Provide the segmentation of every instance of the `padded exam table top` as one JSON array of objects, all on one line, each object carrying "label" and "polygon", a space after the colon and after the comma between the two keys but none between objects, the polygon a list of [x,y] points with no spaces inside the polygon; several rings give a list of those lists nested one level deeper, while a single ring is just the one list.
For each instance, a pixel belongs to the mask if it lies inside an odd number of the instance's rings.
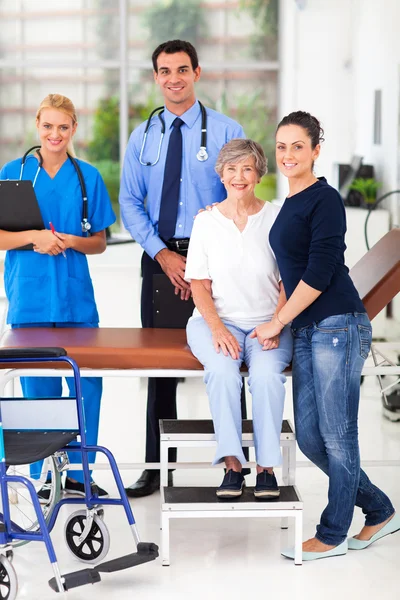
[{"label": "padded exam table top", "polygon": [[61,347],[66,349],[68,355],[75,360],[80,368],[104,369],[170,369],[203,370],[202,366],[192,354],[187,344],[185,330],[179,329],[106,328],[64,329],[56,328],[27,328],[6,331],[1,338],[0,347],[16,348],[29,347]]},{"label": "padded exam table top", "polygon": [[[65,348],[69,356],[75,360],[80,368],[105,369],[154,369],[203,370],[202,366],[192,354],[187,345],[185,330],[179,329],[104,328],[66,329],[51,328],[47,329],[28,329],[7,330],[0,339],[0,347],[6,348],[49,347],[60,347]],[[400,290],[400,229],[392,229],[354,266],[350,273],[355,285],[359,292],[371,320],[389,303]]]}]

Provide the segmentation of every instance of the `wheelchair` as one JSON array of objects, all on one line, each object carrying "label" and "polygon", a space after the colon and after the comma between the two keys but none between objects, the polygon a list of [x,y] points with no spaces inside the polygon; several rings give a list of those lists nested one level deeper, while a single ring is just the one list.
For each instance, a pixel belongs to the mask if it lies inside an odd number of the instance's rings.
[{"label": "wheelchair", "polygon": [[[132,512],[114,456],[106,447],[86,445],[84,414],[79,367],[63,348],[23,348],[19,349],[0,349],[0,369],[30,368],[48,363],[51,368],[65,364],[72,369],[75,385],[75,397],[47,398],[28,398],[0,397],[0,486],[2,510],[0,514],[0,600],[15,600],[18,588],[17,577],[12,561],[14,548],[31,541],[43,541],[55,576],[48,582],[53,591],[62,593],[76,587],[100,582],[102,573],[111,573],[155,560],[158,556],[158,545],[150,543],[141,542]],[[103,562],[109,548],[110,536],[104,521],[104,505],[118,505],[123,507],[136,544],[136,552]],[[68,517],[64,530],[66,543],[73,555],[83,562],[94,566],[62,575],[50,536],[60,509],[65,504],[85,504],[84,508],[75,512]],[[95,484],[91,484],[88,457],[89,452],[101,453],[107,456],[120,497],[99,499]],[[85,498],[61,498],[61,474],[68,466],[67,452],[81,452],[85,494]],[[30,479],[26,465],[45,459],[41,477],[37,481]],[[41,507],[37,494],[37,487],[42,485],[49,485],[49,500]]]}]

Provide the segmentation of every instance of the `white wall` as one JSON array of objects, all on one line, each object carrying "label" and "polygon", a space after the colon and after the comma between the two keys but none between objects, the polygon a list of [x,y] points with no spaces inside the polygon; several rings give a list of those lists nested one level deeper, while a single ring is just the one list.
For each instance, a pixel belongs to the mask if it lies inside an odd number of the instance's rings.
[{"label": "white wall", "polygon": [[[354,150],[355,144],[353,128],[351,124],[354,119],[353,109],[352,38],[353,21],[352,0],[307,0],[304,10],[299,9],[294,0],[281,0],[280,27],[280,61],[281,69],[279,118],[295,110],[303,110],[313,113],[321,122],[325,131],[325,140],[321,156],[316,167],[317,175],[324,175],[331,181],[335,162],[348,162]],[[282,198],[286,193],[286,183],[280,180],[277,197]]]},{"label": "white wall", "polygon": [[[319,118],[325,129],[325,141],[316,168],[317,175],[324,175],[334,184],[334,163],[348,163],[353,153],[364,156],[364,164],[374,164],[377,178],[383,183],[380,194],[400,188],[399,145],[400,11],[400,0],[302,0],[303,9],[299,8],[295,0],[280,0],[280,61],[281,71],[279,117],[298,109],[307,110]],[[382,142],[379,146],[373,144],[374,90],[382,90]],[[394,195],[384,205],[391,210],[391,224],[400,224],[400,195]],[[286,182],[280,179],[278,183],[278,198],[284,198],[287,191]],[[400,297],[394,303],[396,317],[400,322]],[[360,220],[365,219],[365,213],[360,211]]]},{"label": "white wall", "polygon": [[[324,126],[326,137],[318,167],[318,172],[332,178],[334,162],[348,162],[354,152],[364,156],[364,162],[374,164],[378,178],[383,182],[382,193],[395,189],[400,184],[398,171],[399,117],[400,38],[398,25],[400,21],[400,0],[306,0],[304,9],[299,9],[295,0],[281,0],[281,25],[280,54],[281,72],[279,117],[298,109],[307,110],[319,118]],[[373,114],[374,90],[382,89],[382,145],[373,145]],[[395,197],[390,203],[394,219],[398,222],[397,206],[399,199]],[[279,197],[285,191],[281,185]]]},{"label": "white wall", "polygon": [[[400,44],[399,28],[400,18],[400,2],[396,0],[354,0],[358,17],[358,24],[354,49],[354,78],[356,117],[355,127],[356,133],[356,151],[365,155],[365,162],[370,162],[375,165],[377,178],[383,182],[382,192],[392,191],[400,188],[399,149],[399,112]],[[382,145],[373,145],[373,104],[374,92],[378,89],[382,90]],[[389,197],[386,206],[391,209],[392,225],[400,225],[400,194]],[[400,295],[393,301],[393,314],[400,322]]]},{"label": "white wall", "polygon": [[[355,94],[354,101],[356,118],[355,123],[356,143],[355,150],[365,155],[365,162],[370,162],[376,166],[377,176],[383,183],[383,192],[394,190],[399,187],[398,155],[399,139],[398,127],[400,60],[400,38],[399,34],[400,4],[399,0],[383,0],[379,2],[372,0],[354,0],[358,17],[354,48],[354,84]],[[374,90],[382,89],[382,145],[373,145],[373,106]],[[393,196],[390,202],[394,222],[399,224],[399,196]]]}]

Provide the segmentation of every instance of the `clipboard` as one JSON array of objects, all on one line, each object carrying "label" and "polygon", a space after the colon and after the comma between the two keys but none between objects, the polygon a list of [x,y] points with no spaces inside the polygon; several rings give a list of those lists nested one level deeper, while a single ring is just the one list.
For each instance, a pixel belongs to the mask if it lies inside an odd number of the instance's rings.
[{"label": "clipboard", "polygon": [[181,300],[180,295],[175,295],[174,287],[166,274],[155,274],[153,277],[153,323],[155,328],[185,329],[189,318],[191,317],[194,309],[194,304],[192,298],[188,300]]},{"label": "clipboard", "polygon": [[[30,230],[41,230],[45,229],[43,220],[32,182],[29,180],[0,180],[0,228],[6,231],[15,232]],[[16,249],[18,250],[32,250],[34,245],[30,244]]]}]

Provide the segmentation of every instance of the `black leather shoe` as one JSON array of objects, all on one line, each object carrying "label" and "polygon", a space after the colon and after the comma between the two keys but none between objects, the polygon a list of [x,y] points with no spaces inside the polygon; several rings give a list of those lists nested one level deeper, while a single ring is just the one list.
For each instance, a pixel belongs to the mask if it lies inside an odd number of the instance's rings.
[{"label": "black leather shoe", "polygon": [[[138,480],[133,484],[125,489],[126,493],[128,497],[135,498],[147,496],[152,494],[160,489],[160,474],[158,470],[144,470],[142,474]],[[173,486],[172,472],[168,472],[168,486]]]}]

